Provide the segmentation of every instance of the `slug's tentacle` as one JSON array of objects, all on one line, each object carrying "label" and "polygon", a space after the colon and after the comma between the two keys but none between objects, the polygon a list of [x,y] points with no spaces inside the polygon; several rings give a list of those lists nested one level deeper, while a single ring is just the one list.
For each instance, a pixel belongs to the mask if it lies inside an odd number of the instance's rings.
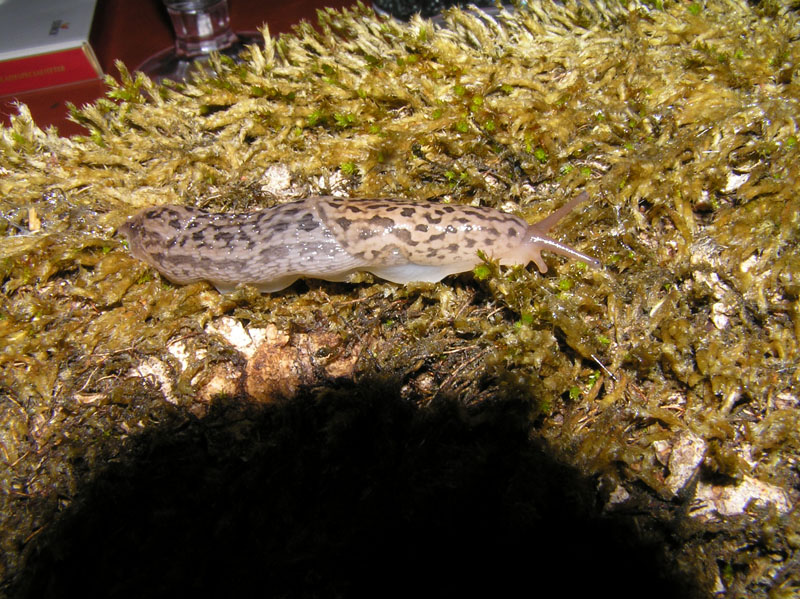
[{"label": "slug's tentacle", "polygon": [[585,192],[537,224],[529,225],[521,218],[488,208],[427,203],[413,203],[396,200],[365,200],[319,197],[279,205],[263,211],[239,214],[215,214],[188,207],[168,206],[144,209],[119,229],[127,237],[132,255],[152,265],[173,283],[184,284],[204,280],[210,281],[222,292],[231,292],[238,284],[250,284],[265,292],[279,291],[303,276],[340,282],[356,271],[368,271],[382,278],[399,283],[418,281],[436,282],[449,275],[470,270],[479,263],[478,249],[505,264],[527,264],[532,259],[543,273],[548,270],[539,253],[545,249],[598,266],[597,261],[551,238],[547,234],[557,221],[588,197]]},{"label": "slug's tentacle", "polygon": [[585,191],[563,205],[545,218],[530,226],[536,227],[540,231],[544,233],[548,232],[565,216],[573,211],[579,205],[589,200],[589,194]]},{"label": "slug's tentacle", "polygon": [[530,254],[528,259],[533,261],[541,273],[545,273],[549,270],[541,255],[541,250],[547,250],[557,254],[584,262],[594,268],[599,268],[602,264],[597,260],[569,246],[551,238],[547,234],[561,219],[572,211],[579,205],[587,201],[589,197],[586,192],[582,192],[544,219],[528,227],[527,236],[527,243],[530,248]]}]

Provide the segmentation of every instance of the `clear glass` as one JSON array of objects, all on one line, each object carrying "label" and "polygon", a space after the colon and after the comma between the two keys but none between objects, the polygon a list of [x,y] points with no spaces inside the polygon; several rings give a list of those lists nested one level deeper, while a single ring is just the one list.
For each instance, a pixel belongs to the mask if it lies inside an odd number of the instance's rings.
[{"label": "clear glass", "polygon": [[245,45],[263,43],[263,38],[256,32],[248,32],[234,33],[231,29],[227,0],[163,0],[175,31],[175,45],[149,58],[137,68],[156,81],[167,79],[175,81],[185,81],[193,70],[203,69],[207,63],[209,52],[216,51],[237,60]]}]

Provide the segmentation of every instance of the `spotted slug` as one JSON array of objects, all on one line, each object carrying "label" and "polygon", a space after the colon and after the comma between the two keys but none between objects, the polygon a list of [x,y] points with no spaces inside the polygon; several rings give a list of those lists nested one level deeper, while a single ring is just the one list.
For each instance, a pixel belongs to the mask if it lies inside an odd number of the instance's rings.
[{"label": "spotted slug", "polygon": [[543,249],[598,266],[598,261],[546,235],[561,218],[589,197],[584,192],[544,219],[532,225],[518,217],[485,207],[410,202],[387,199],[348,199],[332,197],[313,197],[254,212],[235,214],[213,213],[185,206],[163,206],[144,209],[129,219],[119,230],[127,238],[132,255],[157,269],[169,280],[180,285],[205,280],[224,293],[233,291],[238,284],[251,284],[263,292],[279,291],[302,276],[340,282],[355,271],[368,271],[381,278],[398,283],[417,281],[437,282],[449,275],[470,270],[480,263],[478,249],[505,265],[535,263],[542,273],[548,270],[540,254]]}]

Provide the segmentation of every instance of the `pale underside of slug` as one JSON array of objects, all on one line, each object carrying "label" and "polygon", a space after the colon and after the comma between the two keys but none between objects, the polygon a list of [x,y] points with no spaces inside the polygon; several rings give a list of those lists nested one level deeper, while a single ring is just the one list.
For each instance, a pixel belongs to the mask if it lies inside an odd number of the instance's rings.
[{"label": "pale underside of slug", "polygon": [[235,214],[212,213],[185,206],[164,206],[144,209],[127,221],[119,230],[127,237],[132,254],[155,268],[173,283],[186,284],[204,280],[211,282],[220,292],[230,292],[240,284],[249,284],[266,293],[284,289],[302,276],[340,282],[356,271],[368,271],[381,278],[398,283],[417,281],[436,282],[451,274],[468,271],[480,263],[479,250],[503,264],[526,264],[533,260],[541,272],[548,270],[539,253],[544,249],[598,266],[598,261],[548,237],[547,233],[558,220],[588,198],[584,192],[540,222],[530,225],[521,218],[489,208],[391,200],[347,199],[331,197],[313,197],[272,207],[261,211]]}]

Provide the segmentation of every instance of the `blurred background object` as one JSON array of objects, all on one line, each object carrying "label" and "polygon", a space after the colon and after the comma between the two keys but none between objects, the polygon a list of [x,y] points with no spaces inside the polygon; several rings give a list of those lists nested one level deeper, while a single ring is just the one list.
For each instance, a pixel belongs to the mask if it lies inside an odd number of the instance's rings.
[{"label": "blurred background object", "polygon": [[[118,76],[115,61],[120,60],[129,68],[133,69],[151,57],[174,44],[174,33],[167,13],[161,0],[144,0],[140,2],[121,0],[97,0],[89,41],[103,73]],[[17,103],[27,104],[38,127],[56,126],[60,135],[67,136],[87,133],[84,128],[68,119],[67,102],[80,106],[94,102],[104,95],[106,89],[101,77],[42,89],[0,95],[0,124],[8,126],[12,116],[18,114]],[[234,0],[229,7],[230,26],[233,31],[254,31],[267,22],[271,35],[289,32],[293,26],[303,20],[316,22],[316,11],[326,7],[339,8],[353,5],[356,0],[287,0],[280,2],[257,0]]]},{"label": "blurred background object", "polygon": [[0,0],[0,95],[5,95],[86,80],[99,78],[102,72],[89,41],[89,36],[97,0],[73,0],[61,3],[53,3],[48,0]]},{"label": "blurred background object", "polygon": [[234,33],[231,27],[228,4],[228,0],[163,0],[175,33],[175,44],[147,60],[136,68],[157,81],[168,79],[175,81],[185,81],[193,68],[202,69],[210,53],[215,51],[237,60],[245,46],[251,44],[263,44],[263,37],[256,31],[240,32]]}]

